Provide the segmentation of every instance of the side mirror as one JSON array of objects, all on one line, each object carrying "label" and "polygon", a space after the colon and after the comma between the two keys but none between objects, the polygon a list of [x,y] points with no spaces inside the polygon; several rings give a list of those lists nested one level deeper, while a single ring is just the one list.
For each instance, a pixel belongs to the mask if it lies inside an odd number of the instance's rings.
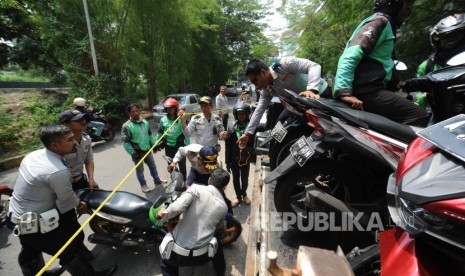
[{"label": "side mirror", "polygon": [[408,69],[408,68],[405,63],[404,63],[401,61],[395,60],[394,62],[396,70],[399,71],[404,71]]}]

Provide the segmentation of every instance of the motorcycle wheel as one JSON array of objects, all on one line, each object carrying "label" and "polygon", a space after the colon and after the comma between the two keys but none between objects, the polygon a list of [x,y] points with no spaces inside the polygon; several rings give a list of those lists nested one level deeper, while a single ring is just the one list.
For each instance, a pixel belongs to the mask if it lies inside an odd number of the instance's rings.
[{"label": "motorcycle wheel", "polygon": [[307,162],[305,166],[294,171],[285,177],[279,179],[274,192],[274,201],[277,212],[291,212],[298,215],[309,211],[309,207],[304,204],[305,195],[304,193],[305,185],[313,183],[319,188],[337,198],[346,202],[359,202],[363,197],[362,183],[356,174],[339,161],[326,158],[318,158]]},{"label": "motorcycle wheel", "polygon": [[304,129],[299,131],[295,129],[291,132],[288,133],[281,143],[279,143],[273,139],[270,143],[269,151],[270,165],[270,170],[274,170],[278,165],[284,161],[286,157],[290,155],[290,147],[303,135],[307,137],[311,135],[314,130],[308,127],[304,127]]},{"label": "motorcycle wheel", "polygon": [[222,245],[228,245],[236,241],[240,236],[242,232],[242,227],[241,223],[235,218],[233,217],[226,221],[226,231],[225,235],[220,241]]},{"label": "motorcycle wheel", "polygon": [[103,132],[102,133],[103,139],[107,142],[109,142],[113,140],[115,136],[116,133],[114,128],[113,128],[111,124],[107,123]]}]

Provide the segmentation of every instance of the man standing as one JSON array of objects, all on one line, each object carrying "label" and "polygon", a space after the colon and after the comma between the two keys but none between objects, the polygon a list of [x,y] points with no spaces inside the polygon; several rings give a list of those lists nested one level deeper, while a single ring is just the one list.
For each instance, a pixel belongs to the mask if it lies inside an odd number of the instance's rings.
[{"label": "man standing", "polygon": [[[67,110],[60,114],[60,123],[69,128],[72,132],[77,143],[75,152],[67,154],[64,158],[70,167],[71,175],[73,179],[73,189],[75,190],[83,188],[98,188],[98,184],[94,181],[94,168],[95,168],[91,143],[92,143],[91,138],[84,132],[87,127],[86,122],[88,115],[77,110]],[[86,169],[87,175],[83,173],[83,165]]]},{"label": "man standing", "polygon": [[[129,115],[130,119],[123,124],[122,129],[122,136],[123,146],[127,152],[131,155],[133,161],[136,165],[152,147],[156,143],[148,122],[140,116],[140,109],[138,105],[134,104],[130,104],[125,108]],[[151,175],[153,178],[155,185],[160,185],[167,182],[166,180],[161,180],[158,174],[154,159],[152,154],[149,154],[144,160],[148,167]],[[144,168],[142,162],[136,169],[136,175],[141,187],[142,192],[146,193],[150,191],[144,176]]]},{"label": "man standing", "polygon": [[[70,171],[63,158],[67,154],[76,151],[76,142],[70,129],[62,125],[43,127],[40,131],[40,139],[46,148],[29,153],[23,160],[20,165],[18,178],[16,182],[10,204],[9,215],[15,234],[19,236],[22,249],[17,260],[24,275],[36,275],[44,265],[42,252],[52,255],[56,254],[60,249],[80,227],[76,213],[85,213],[87,209],[86,204],[78,199],[72,189]],[[60,264],[72,275],[97,275],[87,259],[82,256],[84,234],[81,232],[77,238],[66,248],[60,256]],[[102,272],[98,275],[112,275],[116,270],[116,266]]]},{"label": "man standing", "polygon": [[[173,247],[167,247],[160,246],[160,252],[162,256],[160,267],[164,276],[171,275],[179,275],[178,267],[187,266],[196,266],[206,264],[211,258],[216,275],[225,275],[226,265],[221,243],[214,237],[215,232],[224,230],[224,221],[227,211],[227,207],[223,199],[222,195],[230,179],[229,173],[222,169],[216,169],[212,173],[207,186],[199,185],[193,185],[166,209],[161,209],[158,213],[157,218],[164,218],[168,220],[182,214],[182,218],[175,227],[172,233],[167,234],[168,238],[172,239]],[[168,248],[172,248],[171,252],[167,252]],[[214,249],[217,245],[216,253]]]},{"label": "man standing", "polygon": [[306,59],[291,57],[287,57],[281,59],[269,68],[262,60],[254,59],[249,62],[245,70],[245,74],[251,83],[255,85],[255,89],[262,89],[261,96],[245,133],[238,139],[239,147],[243,148],[247,145],[248,137],[252,134],[254,134],[262,116],[268,107],[273,96],[279,96],[286,89],[297,92],[303,97],[310,98],[329,97],[331,93],[326,82],[321,77],[321,66],[314,62]]},{"label": "man standing", "polygon": [[228,101],[226,95],[225,96],[227,86],[222,85],[220,88],[220,93],[216,98],[216,108],[217,108],[219,112],[219,116],[220,116],[223,122],[223,126],[226,131],[227,129],[228,120],[229,116],[229,112]]},{"label": "man standing", "polygon": [[223,140],[227,137],[227,132],[224,128],[220,116],[212,114],[212,98],[205,96],[201,98],[199,103],[201,107],[202,113],[194,116],[187,126],[186,125],[185,111],[180,110],[179,115],[181,115],[181,121],[186,134],[190,137],[195,137],[196,143],[205,146],[209,146],[217,148],[218,153],[220,149],[220,147],[218,143],[218,139]]},{"label": "man standing", "polygon": [[335,81],[334,97],[350,104],[353,108],[375,113],[395,121],[407,124],[422,126],[427,124],[429,117],[426,111],[412,102],[393,93],[398,89],[399,78],[397,78],[393,59],[395,38],[397,30],[412,11],[414,0],[375,0],[374,14],[362,21],[356,29],[349,40],[344,51],[339,60]]}]

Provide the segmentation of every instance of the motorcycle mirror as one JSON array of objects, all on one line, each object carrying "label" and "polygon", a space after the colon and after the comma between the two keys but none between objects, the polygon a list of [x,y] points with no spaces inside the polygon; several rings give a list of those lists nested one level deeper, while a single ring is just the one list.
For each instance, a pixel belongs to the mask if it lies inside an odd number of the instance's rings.
[{"label": "motorcycle mirror", "polygon": [[404,71],[408,69],[408,68],[405,63],[401,61],[395,60],[394,62],[396,70],[399,71]]},{"label": "motorcycle mirror", "polygon": [[447,63],[447,65],[452,66],[460,65],[465,63],[465,52],[463,52],[461,53],[456,55],[450,59]]}]

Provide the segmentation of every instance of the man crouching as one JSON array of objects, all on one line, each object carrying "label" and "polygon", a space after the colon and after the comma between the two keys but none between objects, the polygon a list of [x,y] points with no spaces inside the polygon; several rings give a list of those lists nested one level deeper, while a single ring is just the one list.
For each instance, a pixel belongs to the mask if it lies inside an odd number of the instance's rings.
[{"label": "man crouching", "polygon": [[173,232],[166,235],[160,247],[161,261],[160,267],[164,276],[169,275],[179,275],[178,267],[187,266],[197,266],[206,264],[211,258],[216,275],[225,275],[226,266],[223,251],[221,244],[215,237],[215,232],[224,230],[224,221],[227,211],[227,207],[222,195],[230,179],[230,175],[225,170],[218,168],[213,171],[208,181],[208,186],[198,185],[193,185],[188,189],[166,209],[161,209],[158,213],[157,217],[161,219],[168,220],[174,218],[182,213],[183,216],[174,228]]}]

